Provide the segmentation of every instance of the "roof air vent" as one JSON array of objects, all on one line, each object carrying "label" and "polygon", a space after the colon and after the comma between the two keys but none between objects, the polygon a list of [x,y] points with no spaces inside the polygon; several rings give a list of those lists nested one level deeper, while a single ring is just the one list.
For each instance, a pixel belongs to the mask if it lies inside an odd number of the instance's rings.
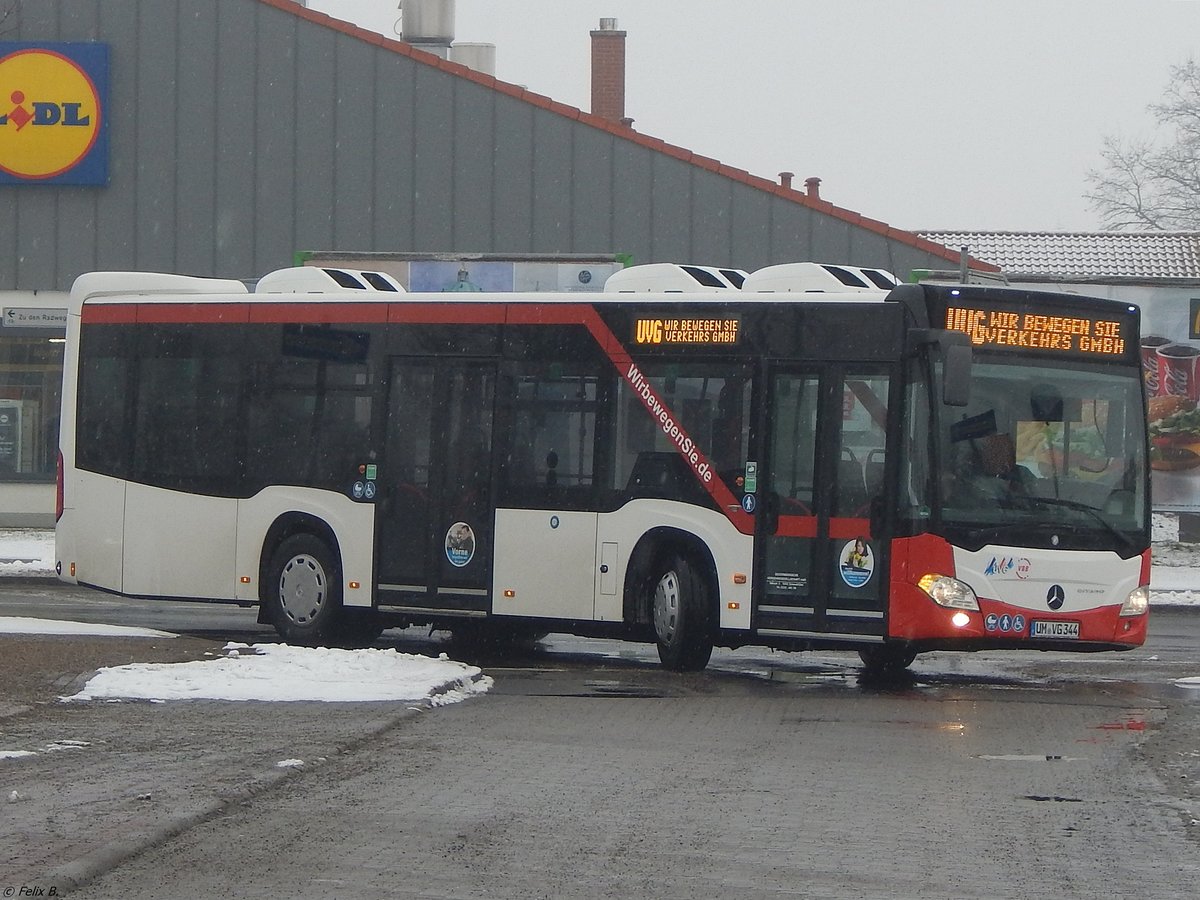
[{"label": "roof air vent", "polygon": [[271,293],[322,293],[350,291],[399,293],[405,290],[392,276],[380,272],[349,269],[304,266],[277,270],[261,277],[253,290],[256,294]]}]

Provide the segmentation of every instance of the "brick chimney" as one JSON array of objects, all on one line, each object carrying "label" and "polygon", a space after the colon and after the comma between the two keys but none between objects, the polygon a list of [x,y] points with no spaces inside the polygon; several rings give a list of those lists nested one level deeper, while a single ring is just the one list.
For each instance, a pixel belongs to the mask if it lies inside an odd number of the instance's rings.
[{"label": "brick chimney", "polygon": [[792,189],[792,181],[794,177],[794,173],[789,171],[784,171],[779,173],[780,185],[786,189]]},{"label": "brick chimney", "polygon": [[817,200],[821,199],[819,190],[821,178],[813,176],[806,179],[804,183],[807,195],[812,199]]},{"label": "brick chimney", "polygon": [[625,46],[626,32],[617,30],[617,20],[613,18],[601,18],[598,30],[591,31],[591,113],[614,122],[622,122],[625,118]]}]

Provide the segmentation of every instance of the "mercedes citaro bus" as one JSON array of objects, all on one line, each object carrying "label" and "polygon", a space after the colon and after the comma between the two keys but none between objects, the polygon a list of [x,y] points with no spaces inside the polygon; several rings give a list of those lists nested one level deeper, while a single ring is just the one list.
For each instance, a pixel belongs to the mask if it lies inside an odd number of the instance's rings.
[{"label": "mercedes citaro bus", "polygon": [[703,668],[714,646],[856,649],[870,668],[902,669],[921,651],[1025,648],[1085,651],[1137,647],[1146,635],[1150,559],[1146,420],[1137,307],[1113,301],[967,285],[896,284],[880,275],[862,288],[781,290],[781,280],[750,275],[742,289],[639,293],[626,276],[621,291],[589,294],[407,294],[385,274],[314,269],[272,273],[250,290],[241,282],[147,273],[92,273],[79,277],[71,294],[64,382],[56,553],[61,578],[126,596],[252,602],[288,642],[370,641],[384,626],[412,624],[504,634],[561,632],[655,642],[664,666],[679,670]]}]

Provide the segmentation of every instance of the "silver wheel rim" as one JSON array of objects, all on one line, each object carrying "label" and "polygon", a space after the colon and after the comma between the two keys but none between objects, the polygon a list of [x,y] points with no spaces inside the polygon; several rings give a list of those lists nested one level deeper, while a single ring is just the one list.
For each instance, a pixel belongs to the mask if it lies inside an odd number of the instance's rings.
[{"label": "silver wheel rim", "polygon": [[662,575],[656,587],[653,602],[653,614],[656,633],[659,640],[665,644],[671,643],[678,629],[680,601],[680,584],[677,574],[673,571],[668,571]]},{"label": "silver wheel rim", "polygon": [[281,607],[286,617],[297,625],[309,625],[324,605],[327,589],[326,578],[323,568],[318,560],[307,554],[297,554],[283,567],[279,582],[279,596]]}]

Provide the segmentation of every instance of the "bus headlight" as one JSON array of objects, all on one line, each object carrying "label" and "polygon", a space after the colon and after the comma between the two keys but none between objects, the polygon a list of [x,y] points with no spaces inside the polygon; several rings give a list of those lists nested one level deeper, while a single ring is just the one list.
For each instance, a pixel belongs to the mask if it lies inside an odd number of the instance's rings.
[{"label": "bus headlight", "polygon": [[970,586],[953,577],[932,573],[922,577],[918,583],[921,588],[936,604],[949,608],[975,611],[979,610],[976,594]]},{"label": "bus headlight", "polygon": [[1119,616],[1138,616],[1147,612],[1149,604],[1149,591],[1148,586],[1140,586],[1132,590],[1122,605]]}]

